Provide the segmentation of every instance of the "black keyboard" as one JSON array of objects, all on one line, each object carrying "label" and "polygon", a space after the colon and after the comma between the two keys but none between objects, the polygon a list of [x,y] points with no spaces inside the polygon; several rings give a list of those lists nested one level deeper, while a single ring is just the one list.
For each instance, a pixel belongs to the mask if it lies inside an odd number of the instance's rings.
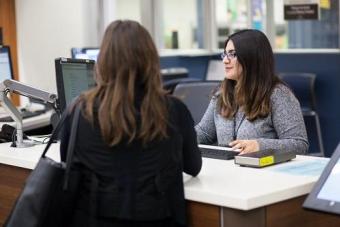
[{"label": "black keyboard", "polygon": [[240,153],[237,151],[225,150],[221,150],[221,147],[214,146],[200,145],[199,144],[199,148],[201,152],[202,157],[209,158],[227,160],[234,159],[234,156],[238,155]]},{"label": "black keyboard", "polygon": [[[42,114],[45,113],[45,110],[31,111],[29,111],[25,110],[27,111],[23,111],[22,110],[21,115],[23,119],[34,117]],[[4,117],[0,117],[0,122],[12,122],[14,121],[10,116],[6,116]]]}]

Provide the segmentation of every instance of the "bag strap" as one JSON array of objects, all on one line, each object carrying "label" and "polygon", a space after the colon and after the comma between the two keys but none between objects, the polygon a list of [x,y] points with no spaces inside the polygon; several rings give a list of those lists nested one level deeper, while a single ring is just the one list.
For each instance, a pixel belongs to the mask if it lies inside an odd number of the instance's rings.
[{"label": "bag strap", "polygon": [[68,107],[63,113],[60,119],[52,133],[48,142],[41,156],[41,158],[45,157],[47,152],[54,140],[56,140],[61,129],[66,119],[66,118],[70,112],[70,108],[72,107]]},{"label": "bag strap", "polygon": [[75,107],[75,111],[72,123],[70,136],[67,150],[66,165],[65,175],[64,180],[63,189],[66,190],[68,185],[68,181],[69,175],[71,168],[71,164],[73,156],[74,151],[75,143],[77,132],[78,127],[81,104],[79,104]]},{"label": "bag strap", "polygon": [[[73,156],[75,142],[78,125],[81,106],[81,104],[77,104],[74,108],[75,108],[74,112],[74,116],[72,122],[71,128],[70,137],[67,150],[66,165],[65,175],[63,187],[65,189],[67,188],[69,172],[70,172],[71,161]],[[72,105],[62,114],[61,118],[56,127],[53,131],[51,136],[41,156],[41,159],[45,157],[48,150],[53,142],[57,137],[70,111],[73,107]]]}]

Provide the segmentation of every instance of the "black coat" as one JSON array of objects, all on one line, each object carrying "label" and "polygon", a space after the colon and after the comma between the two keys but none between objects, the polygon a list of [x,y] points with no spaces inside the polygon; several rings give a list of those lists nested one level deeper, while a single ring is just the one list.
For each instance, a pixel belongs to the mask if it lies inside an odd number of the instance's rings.
[{"label": "black coat", "polygon": [[[198,149],[196,135],[192,118],[186,106],[180,101],[172,97],[167,98],[169,110],[169,117],[168,138],[158,141],[151,142],[143,147],[140,140],[136,140],[129,144],[123,141],[114,146],[110,147],[103,140],[96,120],[93,127],[81,114],[76,141],[73,167],[81,170],[82,174],[77,205],[72,223],[73,226],[130,226],[134,223],[138,226],[161,226],[176,224],[185,225],[185,205],[182,172],[195,176],[199,173],[202,163],[201,155]],[[61,159],[65,160],[69,134],[73,113],[68,116],[62,133],[61,144]]]}]

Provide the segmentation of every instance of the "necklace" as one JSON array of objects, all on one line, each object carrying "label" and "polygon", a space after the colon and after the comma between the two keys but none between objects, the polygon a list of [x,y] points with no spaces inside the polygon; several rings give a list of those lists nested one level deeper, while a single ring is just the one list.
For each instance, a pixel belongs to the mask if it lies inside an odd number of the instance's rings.
[{"label": "necklace", "polygon": [[244,113],[238,125],[236,125],[236,118],[238,111],[238,109],[234,117],[233,118],[233,140],[236,140],[237,138],[237,136],[239,129],[243,122],[245,118],[245,114]]}]

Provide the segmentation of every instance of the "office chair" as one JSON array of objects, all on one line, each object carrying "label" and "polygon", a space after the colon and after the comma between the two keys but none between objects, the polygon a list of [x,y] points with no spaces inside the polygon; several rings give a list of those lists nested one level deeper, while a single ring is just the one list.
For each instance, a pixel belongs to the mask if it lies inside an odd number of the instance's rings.
[{"label": "office chair", "polygon": [[[315,87],[314,89],[316,75],[311,73],[280,73],[279,76],[291,89],[299,101],[301,106],[302,113],[304,117],[305,121],[309,118],[314,118],[315,127],[313,128],[306,125],[308,137],[311,138],[312,133],[312,129],[316,129],[316,133],[318,142],[318,146],[319,152],[311,152],[308,154],[315,156],[325,156],[322,136],[320,123],[319,116],[316,110],[316,104]],[[312,144],[311,141],[310,139],[310,144]]]},{"label": "office chair", "polygon": [[180,83],[176,86],[172,94],[177,97],[183,101],[186,105],[191,113],[194,120],[195,124],[199,123],[205,112],[211,99],[214,90],[218,88],[220,81],[191,81],[193,82]]},{"label": "office chair", "polygon": [[173,92],[176,86],[181,83],[195,82],[202,81],[201,79],[193,78],[178,78],[176,79],[171,79],[164,82],[163,83],[163,88],[169,92],[171,94],[173,94]]}]

